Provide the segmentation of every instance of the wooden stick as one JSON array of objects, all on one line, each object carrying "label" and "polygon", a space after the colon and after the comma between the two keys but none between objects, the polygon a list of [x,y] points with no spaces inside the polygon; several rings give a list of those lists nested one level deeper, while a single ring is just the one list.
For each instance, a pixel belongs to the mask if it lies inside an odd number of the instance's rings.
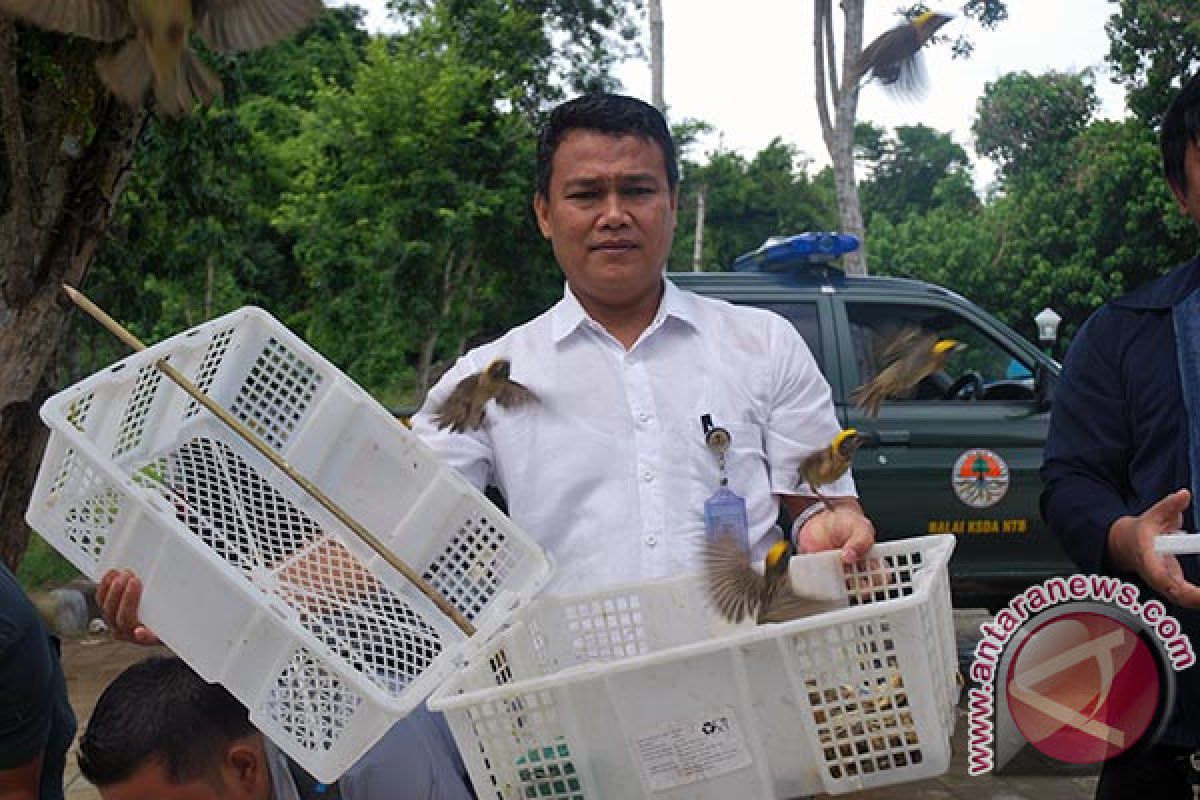
[{"label": "wooden stick", "polygon": [[[155,366],[199,403],[215,415],[245,441],[267,458],[321,505],[423,593],[469,637],[475,633],[473,625],[439,592],[316,486],[287,463],[280,455],[164,359],[159,359]],[[146,350],[145,345],[78,290],[65,284],[63,288],[73,302],[124,343],[136,351]]]}]

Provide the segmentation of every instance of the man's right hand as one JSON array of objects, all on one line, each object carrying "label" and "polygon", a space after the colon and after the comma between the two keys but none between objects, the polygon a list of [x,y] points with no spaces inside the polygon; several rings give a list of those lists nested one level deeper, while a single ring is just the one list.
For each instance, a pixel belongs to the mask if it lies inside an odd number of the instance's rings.
[{"label": "man's right hand", "polygon": [[1182,515],[1191,502],[1191,492],[1186,489],[1181,489],[1165,497],[1140,515],[1121,517],[1110,528],[1108,540],[1109,560],[1117,566],[1137,573],[1146,583],[1163,597],[1180,606],[1200,609],[1200,587],[1187,581],[1176,555],[1154,552],[1154,540],[1158,535],[1178,531],[1182,526]]},{"label": "man's right hand", "polygon": [[110,570],[102,578],[97,588],[96,598],[104,619],[116,639],[143,645],[157,645],[162,644],[161,640],[149,629],[141,623],[138,614],[142,588],[140,581],[131,570]]}]

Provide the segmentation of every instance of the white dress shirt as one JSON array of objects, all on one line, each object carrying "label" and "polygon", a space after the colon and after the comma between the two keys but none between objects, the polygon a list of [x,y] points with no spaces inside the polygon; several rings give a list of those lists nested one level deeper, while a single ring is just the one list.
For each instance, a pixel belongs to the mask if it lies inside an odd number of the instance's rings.
[{"label": "white dress shirt", "polygon": [[[707,448],[700,417],[706,414],[733,435],[726,458],[729,488],[746,499],[751,547],[761,555],[778,514],[778,494],[810,494],[796,485],[800,460],[817,449],[829,445],[839,431],[829,389],[803,339],[786,319],[772,312],[733,304],[683,291],[667,280],[657,317],[628,351],[586,313],[568,287],[562,300],[544,314],[462,357],[440,380],[413,421],[414,430],[448,464],[460,470],[477,488],[493,483],[505,494],[511,519],[542,545],[555,561],[557,570],[547,591],[561,595],[700,571],[705,501],[719,486],[718,458]],[[459,382],[501,356],[511,361],[511,377],[537,394],[540,404],[507,410],[489,401],[481,430],[463,433],[436,430],[430,414]],[[856,495],[849,473],[822,491],[831,497]]]}]

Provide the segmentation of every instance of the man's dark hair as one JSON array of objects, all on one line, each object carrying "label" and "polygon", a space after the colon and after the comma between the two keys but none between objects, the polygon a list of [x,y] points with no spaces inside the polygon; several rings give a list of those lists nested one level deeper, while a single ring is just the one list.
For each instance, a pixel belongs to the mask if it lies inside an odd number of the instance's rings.
[{"label": "man's dark hair", "polygon": [[1160,141],[1165,175],[1170,185],[1185,193],[1187,189],[1185,159],[1188,143],[1195,143],[1200,147],[1200,72],[1185,83],[1163,117],[1160,136]]},{"label": "man's dark hair", "polygon": [[663,115],[654,107],[633,97],[606,93],[584,94],[553,109],[546,119],[539,134],[537,150],[537,192],[548,198],[553,156],[568,133],[574,130],[584,130],[613,135],[632,135],[641,137],[656,143],[662,152],[669,188],[673,193],[679,182],[678,167],[674,143]]},{"label": "man's dark hair", "polygon": [[206,682],[181,660],[174,657],[154,657],[125,669],[102,693],[80,742],[79,768],[86,779],[101,788],[126,780],[149,761],[160,759],[168,777],[174,784],[193,781],[215,774],[222,753],[229,744],[255,732],[245,708],[222,686]]}]

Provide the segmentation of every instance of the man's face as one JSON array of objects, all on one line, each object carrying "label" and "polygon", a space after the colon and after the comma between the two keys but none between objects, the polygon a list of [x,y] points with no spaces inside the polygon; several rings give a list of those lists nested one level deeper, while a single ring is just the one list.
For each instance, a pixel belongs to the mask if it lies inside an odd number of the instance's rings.
[{"label": "man's face", "polygon": [[226,759],[219,773],[210,777],[182,782],[173,782],[168,775],[164,761],[158,758],[147,760],[127,779],[99,790],[102,800],[271,800],[270,777],[264,761],[244,756],[236,762]]},{"label": "man's face", "polygon": [[661,148],[652,140],[632,135],[614,135],[579,129],[568,132],[553,155],[548,196],[535,195],[535,209],[542,234],[551,242],[557,260],[578,300],[588,309],[622,310],[656,298],[661,285],[661,273],[670,250],[676,218],[677,194],[669,189]]},{"label": "man's face", "polygon": [[1184,167],[1187,183],[1186,193],[1178,187],[1172,186],[1173,191],[1183,211],[1189,215],[1200,226],[1200,148],[1194,140],[1188,144],[1185,154]]}]

